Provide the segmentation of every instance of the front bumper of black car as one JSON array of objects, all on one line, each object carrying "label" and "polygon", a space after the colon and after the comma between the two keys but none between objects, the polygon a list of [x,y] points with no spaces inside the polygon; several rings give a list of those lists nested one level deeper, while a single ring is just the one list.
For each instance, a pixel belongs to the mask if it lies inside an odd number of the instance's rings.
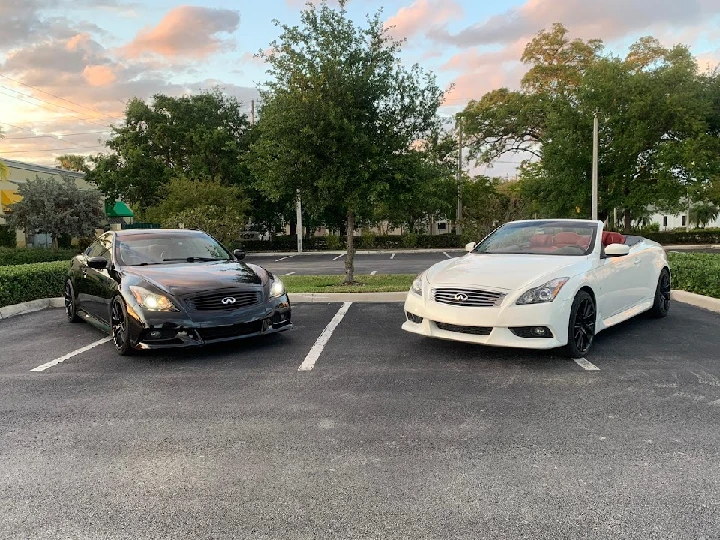
[{"label": "front bumper of black car", "polygon": [[193,313],[192,316],[183,312],[157,312],[142,310],[137,306],[128,305],[129,339],[135,349],[156,349],[206,345],[286,331],[293,328],[291,320],[291,308],[287,295],[271,299],[263,304],[227,312],[208,312],[201,314]]}]

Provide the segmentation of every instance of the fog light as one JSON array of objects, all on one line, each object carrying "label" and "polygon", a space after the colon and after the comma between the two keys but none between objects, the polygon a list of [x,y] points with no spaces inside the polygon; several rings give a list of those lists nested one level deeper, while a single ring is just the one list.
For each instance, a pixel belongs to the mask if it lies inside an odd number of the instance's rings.
[{"label": "fog light", "polygon": [[541,336],[545,335],[545,329],[542,327],[534,327],[532,331],[533,334],[537,336]]},{"label": "fog light", "polygon": [[150,332],[150,337],[153,338],[157,338],[161,337],[162,333],[160,332],[162,331],[154,330]]}]

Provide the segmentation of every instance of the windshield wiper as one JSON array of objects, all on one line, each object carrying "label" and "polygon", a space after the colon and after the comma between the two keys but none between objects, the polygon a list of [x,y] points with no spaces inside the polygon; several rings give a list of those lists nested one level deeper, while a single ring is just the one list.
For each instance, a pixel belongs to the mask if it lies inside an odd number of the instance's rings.
[{"label": "windshield wiper", "polygon": [[167,258],[162,260],[170,262],[175,261],[198,262],[221,261],[227,261],[231,259],[221,258],[201,257],[189,256],[191,257],[175,258]]}]

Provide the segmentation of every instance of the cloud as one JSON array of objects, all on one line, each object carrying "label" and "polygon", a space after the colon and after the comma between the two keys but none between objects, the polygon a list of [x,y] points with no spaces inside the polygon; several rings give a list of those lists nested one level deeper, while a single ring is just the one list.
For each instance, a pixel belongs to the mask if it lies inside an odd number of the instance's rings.
[{"label": "cloud", "polygon": [[116,75],[110,67],[102,65],[87,65],[83,71],[83,75],[86,81],[92,86],[97,86],[106,87],[116,81]]},{"label": "cloud", "polygon": [[631,32],[644,30],[658,25],[667,26],[677,26],[703,23],[709,17],[720,13],[720,3],[715,0],[697,0],[686,2],[674,0],[605,0],[601,2],[589,2],[585,0],[527,0],[523,5],[468,27],[453,35],[446,28],[433,30],[429,34],[431,38],[437,41],[462,47],[466,46],[509,43],[524,37],[532,36],[540,30],[560,21],[578,36],[596,35],[608,40],[622,37]]},{"label": "cloud", "polygon": [[148,54],[153,54],[171,58],[180,57],[200,59],[229,46],[231,42],[221,39],[217,34],[231,34],[237,30],[240,20],[239,12],[231,10],[188,6],[180,6],[167,13],[157,26],[140,31],[133,40],[122,49],[123,55],[128,58],[138,58]]},{"label": "cloud", "polygon": [[391,28],[390,33],[399,38],[408,38],[425,31],[430,27],[443,24],[452,19],[463,17],[463,8],[453,0],[415,0],[411,5],[400,8],[397,13],[388,19],[385,24],[385,28]]}]

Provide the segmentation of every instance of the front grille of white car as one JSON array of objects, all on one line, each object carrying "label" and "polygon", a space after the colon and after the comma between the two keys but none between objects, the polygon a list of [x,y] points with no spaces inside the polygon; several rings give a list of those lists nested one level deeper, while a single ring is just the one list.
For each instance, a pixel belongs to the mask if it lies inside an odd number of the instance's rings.
[{"label": "front grille of white car", "polygon": [[433,299],[437,302],[451,305],[469,307],[492,307],[499,306],[506,294],[476,289],[454,288],[439,288],[433,290]]}]

